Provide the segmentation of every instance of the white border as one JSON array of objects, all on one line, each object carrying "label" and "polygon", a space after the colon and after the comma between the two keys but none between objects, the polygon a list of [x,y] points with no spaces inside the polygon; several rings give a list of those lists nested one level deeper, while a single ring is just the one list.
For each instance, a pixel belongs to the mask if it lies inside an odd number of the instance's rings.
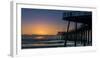
[{"label": "white border", "polygon": [[[12,7],[13,11],[12,16],[13,14],[12,18],[13,22],[13,24],[12,28],[13,26],[12,35],[13,33],[11,41],[12,42],[11,47],[12,45],[11,50],[11,56],[18,56],[33,55],[38,55],[49,54],[47,55],[52,54],[58,54],[62,53],[75,52],[81,52],[88,51],[92,51],[96,50],[96,46],[95,43],[96,45],[95,33],[95,29],[94,29],[96,21],[96,8],[94,7],[84,7],[72,6],[68,6],[54,5],[47,5],[39,4],[25,3],[13,2],[12,5],[13,3]],[[82,47],[68,47],[54,48],[49,48],[35,49],[26,49],[22,50],[21,47],[21,35],[20,37],[21,33],[21,8],[31,8],[35,9],[33,8],[38,9],[44,9],[59,10],[75,10],[79,11],[77,10],[82,11],[92,11],[93,14],[92,19],[92,24],[93,22],[92,29],[93,29],[92,32],[93,33],[92,36],[93,34],[92,38],[93,42],[93,46],[91,47],[92,46]]]}]

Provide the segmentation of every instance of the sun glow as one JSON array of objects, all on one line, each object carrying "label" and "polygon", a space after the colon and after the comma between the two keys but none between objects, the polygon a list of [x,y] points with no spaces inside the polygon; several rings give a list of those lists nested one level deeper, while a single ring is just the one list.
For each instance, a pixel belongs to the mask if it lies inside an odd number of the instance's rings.
[{"label": "sun glow", "polygon": [[[33,34],[38,34],[38,35],[51,35],[51,34],[55,34],[54,28],[51,27],[50,25],[47,26],[47,25],[44,24],[40,24],[33,27],[32,29],[32,32]],[[52,29],[51,29],[52,28]]]},{"label": "sun glow", "polygon": [[61,26],[57,25],[59,24],[51,23],[49,21],[49,23],[46,21],[36,21],[34,22],[33,20],[33,22],[22,26],[22,34],[28,34],[33,35],[31,34],[40,35],[55,35],[60,31],[64,31],[65,29],[65,27]]},{"label": "sun glow", "polygon": [[30,34],[41,35],[56,35],[59,31],[63,31],[63,28],[61,28],[56,25],[48,24],[43,24],[42,23],[38,24],[26,25],[23,27],[22,28],[22,34],[29,34],[32,35]]},{"label": "sun glow", "polygon": [[38,30],[36,32],[32,32],[35,34],[42,35],[47,35],[47,32],[42,30]]}]

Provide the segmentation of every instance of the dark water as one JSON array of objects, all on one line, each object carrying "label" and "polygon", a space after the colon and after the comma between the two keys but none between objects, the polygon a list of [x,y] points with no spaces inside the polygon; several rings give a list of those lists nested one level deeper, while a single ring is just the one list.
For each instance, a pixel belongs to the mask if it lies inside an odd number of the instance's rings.
[{"label": "dark water", "polygon": [[[58,36],[56,35],[36,35],[34,36],[22,36],[22,49],[33,48],[44,48],[57,47],[64,47],[65,40],[64,40]],[[67,41],[66,43],[67,47],[71,47],[74,46],[75,42],[73,41]],[[82,43],[78,41],[77,44],[77,46],[83,46],[83,44]]]}]

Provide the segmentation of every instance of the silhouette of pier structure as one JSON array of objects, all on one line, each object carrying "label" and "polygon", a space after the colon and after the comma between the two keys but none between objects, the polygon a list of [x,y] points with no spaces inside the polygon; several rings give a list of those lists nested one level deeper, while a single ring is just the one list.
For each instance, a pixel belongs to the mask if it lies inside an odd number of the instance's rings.
[{"label": "silhouette of pier structure", "polygon": [[[67,43],[69,41],[73,41],[74,43],[73,47],[74,46],[80,46],[78,45],[83,46],[91,46],[92,44],[92,12],[78,11],[71,11],[67,12],[64,12],[63,15],[63,20],[67,22],[67,26],[65,27],[67,27],[66,32],[58,32],[58,35],[61,35],[62,39],[65,40],[64,45],[65,47],[68,46]],[[74,30],[69,31],[69,29],[71,26],[70,27],[71,22],[74,22]],[[81,24],[81,27],[78,28],[78,24]]]}]

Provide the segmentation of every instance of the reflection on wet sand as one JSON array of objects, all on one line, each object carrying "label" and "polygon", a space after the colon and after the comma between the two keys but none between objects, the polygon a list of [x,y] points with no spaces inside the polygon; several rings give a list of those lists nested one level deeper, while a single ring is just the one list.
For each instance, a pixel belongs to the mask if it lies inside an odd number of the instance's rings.
[{"label": "reflection on wet sand", "polygon": [[46,37],[40,36],[36,37],[34,37],[34,39],[41,40],[45,38]]}]

